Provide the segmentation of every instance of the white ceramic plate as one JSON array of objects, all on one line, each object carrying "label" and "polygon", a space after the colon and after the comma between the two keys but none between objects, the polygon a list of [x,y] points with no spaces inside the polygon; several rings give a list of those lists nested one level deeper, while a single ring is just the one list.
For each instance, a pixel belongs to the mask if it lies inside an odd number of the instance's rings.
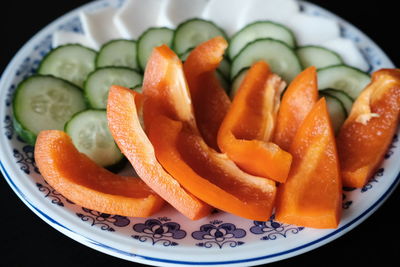
[{"label": "white ceramic plate", "polygon": [[[381,167],[371,181],[362,189],[345,189],[343,197],[343,217],[337,230],[319,230],[278,223],[272,219],[267,222],[260,222],[243,219],[223,212],[218,212],[198,221],[190,221],[171,208],[167,208],[150,218],[130,218],[105,214],[83,208],[69,201],[49,186],[40,175],[33,159],[33,147],[22,142],[16,135],[12,127],[12,115],[11,104],[12,94],[19,82],[34,72],[42,58],[51,48],[52,34],[59,29],[81,32],[82,28],[79,20],[78,11],[89,11],[111,6],[119,7],[123,1],[115,0],[105,0],[91,3],[67,14],[46,27],[35,36],[18,52],[5,71],[0,84],[0,168],[5,178],[11,187],[26,205],[41,218],[58,230],[81,243],[108,254],[128,260],[152,265],[175,266],[180,265],[247,266],[275,261],[294,256],[316,248],[339,237],[359,224],[375,211],[393,191],[399,180],[400,165],[394,159],[400,156],[397,133]],[[349,38],[355,42],[368,62],[371,71],[384,67],[393,67],[392,63],[376,44],[354,27],[329,12],[309,3],[300,2],[305,13],[329,18],[335,20],[340,24],[342,37]]]}]

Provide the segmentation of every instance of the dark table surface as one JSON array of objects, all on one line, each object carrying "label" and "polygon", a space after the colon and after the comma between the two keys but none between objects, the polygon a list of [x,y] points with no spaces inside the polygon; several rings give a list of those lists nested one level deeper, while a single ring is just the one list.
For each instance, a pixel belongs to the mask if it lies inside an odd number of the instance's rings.
[{"label": "dark table surface", "polygon": [[[98,252],[79,243],[62,234],[48,225],[27,208],[1,177],[0,182],[0,208],[2,215],[0,222],[0,266],[131,266],[132,263]],[[353,230],[341,237],[315,250],[295,257],[271,264],[271,266],[340,266],[350,264],[357,264],[357,266],[372,266],[372,264],[391,265],[398,265],[400,232],[399,222],[400,188],[397,188],[385,203],[375,213]],[[22,45],[30,39],[35,33],[61,15],[89,1],[79,0],[70,1],[64,0],[54,1],[4,1],[1,6],[0,27],[2,36],[0,54],[0,73],[2,73],[9,62]],[[332,1],[313,0],[313,2],[332,11],[356,26],[372,38],[388,55],[396,66],[400,66],[398,9],[393,6],[393,1],[375,1],[372,5],[366,2],[358,1],[353,1],[355,5],[349,5],[352,1]]]}]

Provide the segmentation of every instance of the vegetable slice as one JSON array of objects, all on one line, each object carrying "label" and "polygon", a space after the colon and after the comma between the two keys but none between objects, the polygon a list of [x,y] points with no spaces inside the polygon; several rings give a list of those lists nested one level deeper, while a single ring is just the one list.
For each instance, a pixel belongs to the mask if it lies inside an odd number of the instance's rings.
[{"label": "vegetable slice", "polygon": [[42,75],[33,75],[21,82],[17,88],[13,100],[14,127],[16,132],[23,140],[32,145],[35,145],[36,136],[43,130],[60,130],[64,129],[64,124],[76,113],[87,108],[82,91],[80,88],[71,83],[52,76]]},{"label": "vegetable slice", "polygon": [[289,29],[282,25],[274,22],[268,21],[258,21],[248,25],[235,34],[231,39],[228,51],[229,57],[232,59],[249,43],[254,41],[258,39],[269,38],[279,40],[285,43],[292,48],[296,46],[296,41],[293,33]]},{"label": "vegetable slice", "polygon": [[69,81],[82,88],[87,75],[95,69],[95,60],[97,53],[93,50],[89,48],[76,44],[67,44],[69,45],[60,46],[50,51],[44,58],[39,66],[38,73],[44,75],[52,75],[63,79]]},{"label": "vegetable slice", "polygon": [[339,225],[342,207],[342,188],[341,177],[339,167],[339,161],[336,149],[335,139],[328,113],[325,98],[321,98],[309,113],[301,125],[294,139],[289,151],[293,156],[293,164],[288,178],[286,183],[280,185],[278,189],[276,212],[276,220],[285,223],[316,228],[335,228]]},{"label": "vegetable slice", "polygon": [[163,198],[184,215],[193,220],[199,219],[209,214],[212,208],[189,193],[171,176],[169,175],[157,161],[153,147],[141,126],[136,105],[136,99],[139,94],[129,89],[118,86],[112,86],[110,89],[107,108],[107,118],[109,123],[110,131],[122,152],[129,160],[139,176],[144,182]]},{"label": "vegetable slice", "polygon": [[[274,201],[276,188],[274,182],[268,179],[252,176],[240,170],[226,155],[218,153],[207,145],[201,137],[195,123],[195,118],[189,92],[180,60],[166,45],[154,49],[144,76],[143,93],[145,97],[143,114],[146,128],[149,133],[149,137],[155,148],[157,158],[166,170],[174,176],[176,180],[190,192],[204,201],[215,207],[249,219],[260,220],[268,220],[271,214]],[[229,205],[222,200],[230,198],[233,202]]]},{"label": "vegetable slice", "polygon": [[136,52],[137,54],[137,45],[135,41],[129,40],[118,39],[110,41],[103,45],[97,55],[96,60],[96,68],[113,66],[122,67],[128,67],[137,70],[138,68],[137,57]]},{"label": "vegetable slice", "polygon": [[283,42],[273,39],[267,38],[256,40],[246,45],[233,60],[231,68],[231,78],[235,77],[243,68],[250,66],[257,61],[263,60],[267,62],[271,68],[272,71],[282,77],[286,82],[290,82],[297,74],[301,72],[301,66],[296,54],[295,51]]},{"label": "vegetable slice", "polygon": [[217,138],[218,130],[227,112],[231,102],[229,98],[215,74],[215,71],[222,59],[225,50],[227,46],[227,42],[221,37],[216,37],[201,44],[192,51],[184,64],[184,70],[193,103],[194,110],[197,126],[206,143],[218,151]]},{"label": "vegetable slice", "polygon": [[350,96],[353,100],[357,98],[360,93],[371,80],[370,76],[366,73],[358,69],[345,65],[336,65],[334,66],[327,67],[318,70],[318,86],[319,90],[329,89],[333,89],[340,90]]},{"label": "vegetable slice", "polygon": [[396,69],[382,69],[372,74],[372,81],[363,91],[354,104],[351,112],[341,129],[337,138],[338,148],[344,185],[350,187],[363,187],[374,173],[383,159],[387,149],[391,142],[399,121],[400,107],[400,70]]},{"label": "vegetable slice", "polygon": [[296,77],[289,86],[283,95],[278,115],[276,128],[273,140],[280,147],[285,150],[288,151],[295,135],[302,122],[314,105],[318,100],[317,76],[315,67],[309,67]]},{"label": "vegetable slice", "polygon": [[336,53],[321,46],[310,45],[306,46],[299,47],[296,51],[302,66],[305,68],[312,66],[314,66],[318,69],[326,67],[340,64],[344,64],[344,63],[339,54]]},{"label": "vegetable slice", "polygon": [[164,201],[139,179],[134,177],[125,177],[116,175],[97,165],[86,156],[78,151],[67,134],[61,131],[55,130],[49,130],[40,132],[35,147],[35,160],[41,173],[47,182],[56,190],[70,200],[81,206],[104,213],[136,217],[147,217],[158,211],[162,206]]},{"label": "vegetable slice", "polygon": [[281,149],[275,144],[270,142],[274,129],[278,110],[280,102],[280,95],[286,84],[276,74],[272,74],[268,66],[265,62],[261,61],[256,63],[252,66],[247,74],[222,123],[218,133],[218,144],[221,150],[225,153],[242,169],[251,174],[269,178],[279,182],[284,182],[289,172],[291,161],[291,155]]}]

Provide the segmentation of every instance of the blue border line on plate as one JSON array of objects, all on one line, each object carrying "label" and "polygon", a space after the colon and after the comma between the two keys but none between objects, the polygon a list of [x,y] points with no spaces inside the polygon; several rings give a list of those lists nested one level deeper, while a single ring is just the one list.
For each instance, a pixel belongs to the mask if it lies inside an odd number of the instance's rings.
[{"label": "blue border line on plate", "polygon": [[347,224],[336,230],[320,238],[295,248],[277,253],[253,258],[238,260],[214,262],[203,262],[181,261],[170,260],[151,257],[136,254],[118,249],[109,246],[86,237],[75,232],[52,218],[36,207],[29,201],[25,195],[15,184],[9,175],[2,162],[0,161],[1,170],[10,184],[15,190],[28,204],[48,221],[71,232],[84,237],[89,243],[112,251],[126,256],[142,258],[142,259],[152,261],[167,263],[178,264],[205,265],[232,264],[242,263],[256,261],[280,256],[300,250],[318,243],[333,236],[349,227],[372,211],[374,209],[393,192],[399,181],[400,177],[400,172],[396,178],[385,193],[372,205],[365,211]]}]

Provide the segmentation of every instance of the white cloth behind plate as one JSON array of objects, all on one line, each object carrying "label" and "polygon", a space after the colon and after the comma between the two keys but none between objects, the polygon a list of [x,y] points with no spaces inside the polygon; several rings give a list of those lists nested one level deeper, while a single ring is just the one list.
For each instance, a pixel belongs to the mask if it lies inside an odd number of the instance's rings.
[{"label": "white cloth behind plate", "polygon": [[69,44],[79,44],[93,49],[97,49],[97,45],[93,43],[91,39],[89,39],[86,35],[79,33],[72,32],[66,31],[57,31],[53,34],[52,41],[52,47],[55,48],[62,45]]},{"label": "white cloth behind plate", "polygon": [[118,30],[113,22],[113,19],[118,10],[117,8],[108,7],[91,13],[81,12],[80,17],[85,35],[95,44],[97,49],[102,45],[107,42],[113,39],[118,39],[122,38],[122,34]]},{"label": "white cloth behind plate", "polygon": [[121,7],[115,16],[113,21],[115,25],[124,38],[131,39],[136,39],[146,30],[151,27],[156,27],[161,25],[164,21],[161,12],[165,6],[166,1],[160,0],[126,0],[125,4]]}]

